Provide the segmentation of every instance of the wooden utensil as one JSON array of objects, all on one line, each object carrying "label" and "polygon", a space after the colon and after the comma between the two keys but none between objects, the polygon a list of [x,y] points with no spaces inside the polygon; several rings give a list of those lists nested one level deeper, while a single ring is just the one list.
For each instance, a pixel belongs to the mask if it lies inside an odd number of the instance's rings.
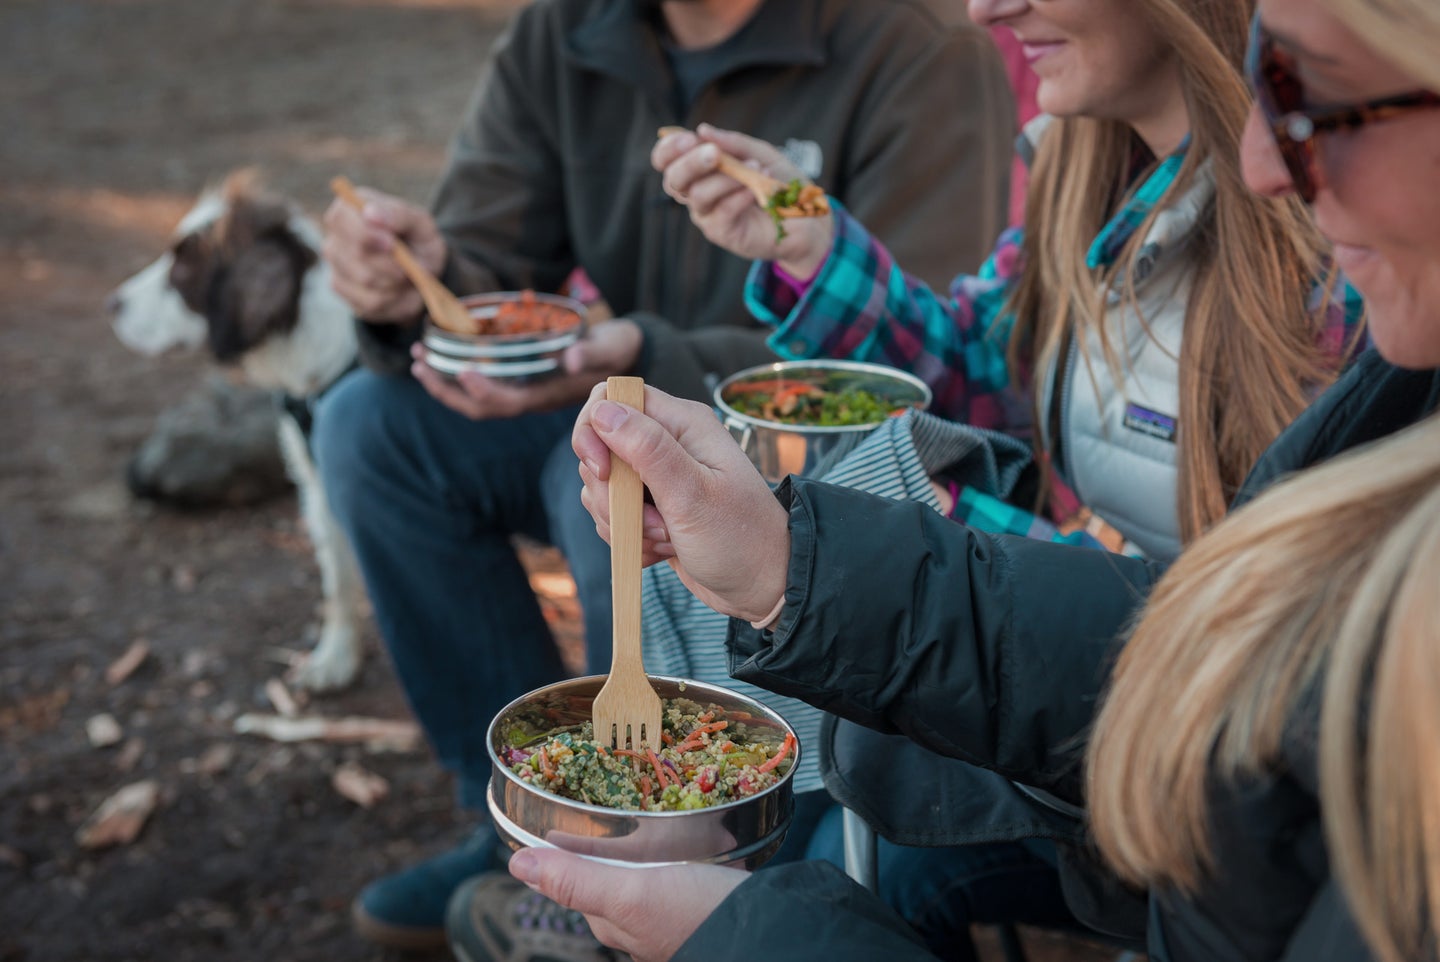
[{"label": "wooden utensil", "polygon": [[[717,147],[718,156],[717,165],[718,170],[737,181],[750,190],[762,208],[770,212],[777,193],[789,186],[784,182],[753,168]],[[816,189],[818,196],[813,199],[814,211],[797,207],[780,207],[773,210],[782,217],[819,216],[829,211],[828,204],[824,202],[824,194]],[[675,126],[666,126],[659,129],[658,136],[662,138],[674,133],[685,132],[686,128]]]},{"label": "wooden utensil", "polygon": [[[661,746],[662,702],[651,685],[644,670],[641,649],[641,568],[643,486],[633,467],[612,455],[609,489],[613,622],[612,664],[610,674],[593,702],[592,715],[595,740],[603,745],[640,751],[642,742],[658,751]],[[644,411],[644,381],[637,377],[611,377],[607,379],[607,399]]]},{"label": "wooden utensil", "polygon": [[[395,259],[420,294],[432,321],[441,328],[456,333],[474,334],[475,328],[469,312],[453,293],[419,262],[404,242],[397,238],[393,242],[392,252]],[[358,211],[363,211],[364,202],[356,192],[351,182],[344,175],[333,177],[330,186],[337,197]]]}]

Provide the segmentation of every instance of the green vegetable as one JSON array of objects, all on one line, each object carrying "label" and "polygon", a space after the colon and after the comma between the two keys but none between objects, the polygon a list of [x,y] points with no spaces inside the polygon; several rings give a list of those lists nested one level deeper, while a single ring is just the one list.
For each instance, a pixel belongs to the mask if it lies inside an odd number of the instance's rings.
[{"label": "green vegetable", "polygon": [[778,423],[815,426],[851,426],[881,423],[892,413],[896,405],[868,391],[849,389],[832,392],[816,387],[803,391],[773,392],[759,391],[739,393],[726,398],[726,402],[741,413]]},{"label": "green vegetable", "polygon": [[784,226],[784,218],[781,212],[782,208],[798,205],[801,190],[804,185],[798,178],[776,190],[764,207],[776,226],[776,240],[777,244],[787,236]]},{"label": "green vegetable", "polygon": [[[687,698],[665,699],[663,718],[664,743],[653,755],[628,750],[598,751],[590,722],[551,732],[541,739],[546,757],[557,778],[546,777],[540,749],[529,729],[519,726],[507,729],[517,740],[537,749],[522,761],[511,763],[511,771],[535,788],[593,804],[619,809],[653,811],[686,811],[738,800],[772,785],[782,777],[781,771],[757,772],[754,766],[776,752],[773,728],[755,725],[749,713],[738,712],[730,719],[718,705],[704,706]],[[657,756],[665,776],[662,780],[655,772]],[[512,757],[514,746],[506,746],[501,756]],[[721,744],[733,750],[725,753],[718,751]],[[651,790],[643,791],[642,778]]]}]

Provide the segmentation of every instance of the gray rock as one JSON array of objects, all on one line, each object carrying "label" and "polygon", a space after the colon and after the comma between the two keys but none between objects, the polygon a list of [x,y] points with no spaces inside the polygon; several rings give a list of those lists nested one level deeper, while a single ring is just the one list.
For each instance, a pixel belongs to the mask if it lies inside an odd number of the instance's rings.
[{"label": "gray rock", "polygon": [[135,496],[186,507],[254,504],[286,492],[290,486],[276,435],[277,409],[270,393],[233,383],[214,375],[205,384],[159,416],[151,435],[143,441],[132,458],[127,469],[127,484]]}]

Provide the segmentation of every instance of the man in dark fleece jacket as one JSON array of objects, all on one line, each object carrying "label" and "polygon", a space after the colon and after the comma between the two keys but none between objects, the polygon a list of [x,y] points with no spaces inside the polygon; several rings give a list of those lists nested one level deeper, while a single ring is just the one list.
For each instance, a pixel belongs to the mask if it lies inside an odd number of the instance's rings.
[{"label": "man in dark fleece jacket", "polygon": [[[577,581],[591,671],[609,670],[609,556],[581,505],[569,430],[589,387],[611,374],[635,373],[681,397],[707,398],[707,379],[776,359],[741,301],[746,263],[709,244],[664,192],[648,158],[659,126],[709,123],[773,142],[805,173],[862,217],[897,255],[933,285],[978,266],[1004,221],[1014,114],[1002,65],[987,37],[965,21],[961,4],[934,0],[538,0],[521,11],[495,48],[452,152],[432,213],[370,190],[363,215],[337,204],[326,215],[326,253],[339,290],[358,314],[364,367],[330,392],[317,415],[316,449],[327,496],[358,557],[396,673],[442,764],[455,773],[462,805],[480,808],[489,774],[484,732],[507,701],[564,673],[547,625],[510,541],[518,533],[560,546]],[[468,374],[449,382],[412,358],[423,308],[389,255],[398,236],[457,293],[520,289],[557,290],[576,267],[583,268],[617,318],[594,324],[554,377],[520,387]],[[437,942],[445,899],[460,881],[489,865],[488,830],[459,849],[370,886],[356,904],[361,931],[388,944]]]}]

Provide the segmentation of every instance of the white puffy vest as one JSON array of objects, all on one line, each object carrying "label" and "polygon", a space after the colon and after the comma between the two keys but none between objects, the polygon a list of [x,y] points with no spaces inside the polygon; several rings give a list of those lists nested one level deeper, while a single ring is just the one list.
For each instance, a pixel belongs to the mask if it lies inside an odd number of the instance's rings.
[{"label": "white puffy vest", "polygon": [[[1086,506],[1121,533],[1148,557],[1166,561],[1179,554],[1181,543],[1177,511],[1179,404],[1179,356],[1192,269],[1187,247],[1197,221],[1214,197],[1214,182],[1204,170],[1180,201],[1160,214],[1147,235],[1136,270],[1136,295],[1141,316],[1122,299],[1123,281],[1107,293],[1105,321],[1122,364],[1118,381],[1109,368],[1095,334],[1074,342],[1068,356],[1056,361],[1065,368],[1059,382],[1060,471]],[[1050,411],[1057,380],[1054,366],[1046,373],[1040,411]],[[1055,450],[1049,431],[1049,417],[1041,417],[1045,449]]]}]

